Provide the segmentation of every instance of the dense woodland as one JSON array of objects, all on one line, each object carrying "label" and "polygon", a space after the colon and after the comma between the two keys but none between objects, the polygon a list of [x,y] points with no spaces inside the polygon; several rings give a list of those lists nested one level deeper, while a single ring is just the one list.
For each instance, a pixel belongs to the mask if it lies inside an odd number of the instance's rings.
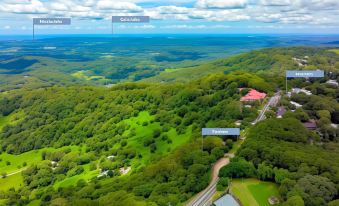
[{"label": "dense woodland", "polygon": [[[177,84],[163,85],[150,85],[138,83],[129,83],[118,85],[110,89],[106,89],[91,87],[54,87],[14,93],[1,99],[1,111],[3,115],[9,115],[20,110],[22,114],[22,119],[17,120],[17,124],[4,126],[1,135],[2,151],[12,154],[18,154],[35,149],[50,147],[58,148],[69,145],[86,144],[86,150],[78,153],[61,150],[55,153],[44,153],[43,157],[46,161],[38,165],[33,165],[23,172],[25,187],[21,190],[7,194],[11,204],[25,204],[28,200],[14,196],[20,194],[23,198],[32,188],[37,191],[36,197],[49,204],[55,199],[62,198],[69,203],[78,202],[79,197],[89,204],[96,202],[104,204],[108,202],[121,202],[121,205],[126,205],[125,201],[140,202],[141,206],[146,198],[149,204],[166,205],[170,202],[174,205],[181,202],[185,202],[189,197],[203,189],[208,183],[210,166],[214,162],[230,149],[231,145],[223,145],[221,138],[209,137],[205,140],[204,151],[201,151],[200,134],[202,127],[235,127],[234,123],[238,120],[244,120],[244,127],[256,118],[257,108],[243,108],[239,100],[241,94],[238,87],[248,87],[252,81],[256,81],[258,89],[263,88],[269,93],[270,87],[259,77],[245,73],[235,73],[231,75],[215,75],[184,85]],[[101,181],[96,180],[89,183],[80,182],[82,189],[72,189],[53,191],[49,186],[58,180],[81,173],[84,165],[98,160],[99,156],[113,154],[117,157],[113,162],[105,160],[99,161],[99,168],[111,171],[112,178]],[[149,124],[159,124],[161,129],[155,129],[151,134],[142,138],[137,144],[148,149],[148,158],[130,144],[130,140],[136,133],[125,120],[138,116],[138,113],[146,111],[154,117],[150,122],[138,122],[141,126]],[[175,141],[168,138],[165,133],[173,127],[178,135],[187,133],[191,143],[173,151],[158,151],[158,145],[162,142],[169,144]],[[123,166],[133,166],[137,165],[131,177],[120,178],[117,169]],[[53,170],[50,165],[50,161],[58,161],[58,167]],[[141,161],[147,161],[145,165],[141,165]],[[239,84],[237,79],[243,79]]]},{"label": "dense woodland", "polygon": [[[313,93],[310,96],[302,93],[298,94],[292,94],[291,97],[283,97],[278,105],[286,108],[287,110],[282,119],[277,119],[275,115],[269,116],[268,114],[268,119],[258,124],[250,129],[247,139],[238,152],[236,158],[232,159],[232,163],[221,169],[220,176],[226,178],[255,177],[263,180],[276,182],[279,186],[279,191],[284,201],[287,201],[282,205],[291,206],[297,206],[302,205],[313,206],[338,205],[339,173],[339,128],[337,127],[339,115],[338,116],[339,106],[338,99],[339,91],[338,87],[325,83],[327,79],[309,80],[295,79],[290,81],[291,86],[295,87],[304,88]],[[317,128],[316,130],[309,130],[302,124],[311,120],[315,121]],[[291,100],[301,104],[302,108],[297,108],[290,102]],[[334,79],[338,79],[338,73],[328,74]]]},{"label": "dense woodland", "polygon": [[[206,137],[203,151],[201,147],[201,127],[236,127],[235,122],[241,120],[241,129],[249,129],[246,140],[230,164],[221,170],[218,187],[225,187],[228,183],[228,178],[249,177],[256,177],[262,180],[273,181],[279,185],[281,195],[285,205],[300,205],[313,206],[324,205],[338,198],[339,180],[339,148],[338,129],[334,129],[330,124],[338,124],[339,107],[338,102],[338,88],[329,86],[324,83],[330,78],[337,79],[338,55],[323,49],[288,48],[257,51],[212,63],[223,69],[223,74],[214,74],[185,83],[126,83],[118,84],[109,89],[89,86],[57,86],[35,89],[17,90],[0,95],[0,117],[15,117],[2,127],[0,135],[1,153],[18,155],[29,151],[47,148],[58,148],[57,151],[42,151],[40,163],[29,165],[22,173],[24,187],[0,192],[0,197],[8,205],[25,205],[35,200],[39,200],[41,205],[113,205],[180,205],[207,186],[210,178],[210,169],[213,163],[232,148],[233,141],[217,137]],[[246,92],[237,88],[252,88],[271,94],[284,85],[284,78],[273,76],[285,69],[285,63],[296,69],[297,64],[290,59],[294,55],[301,58],[306,55],[310,55],[309,64],[304,69],[321,67],[325,69],[327,78],[305,81],[295,79],[290,81],[290,86],[307,88],[313,95],[294,94],[289,98],[282,98],[278,105],[288,109],[282,119],[276,119],[274,109],[267,115],[268,119],[254,126],[250,124],[258,116],[259,102],[252,103],[251,107],[245,107],[239,100]],[[87,167],[92,171],[99,170],[108,172],[104,177],[93,177],[89,181],[79,180],[75,185],[67,187],[54,187],[57,182],[84,173]],[[301,124],[312,119],[316,120],[319,131],[309,131]],[[304,105],[297,110],[290,104],[290,99]],[[124,176],[119,169],[132,167],[132,172]],[[66,146],[76,146],[76,150],[70,149]]]}]

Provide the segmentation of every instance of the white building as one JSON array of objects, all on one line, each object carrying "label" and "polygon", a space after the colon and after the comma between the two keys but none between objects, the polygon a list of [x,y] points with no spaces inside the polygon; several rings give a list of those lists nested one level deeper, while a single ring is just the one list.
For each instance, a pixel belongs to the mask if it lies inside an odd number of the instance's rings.
[{"label": "white building", "polygon": [[293,105],[297,108],[303,107],[302,106],[302,105],[296,102],[292,101],[289,102]]},{"label": "white building", "polygon": [[303,88],[302,89],[298,88],[292,88],[292,93],[297,93],[295,94],[303,93],[307,95],[312,95],[312,92],[307,90]]},{"label": "white building", "polygon": [[329,80],[325,83],[328,84],[338,87],[339,85],[337,81],[335,80]]}]

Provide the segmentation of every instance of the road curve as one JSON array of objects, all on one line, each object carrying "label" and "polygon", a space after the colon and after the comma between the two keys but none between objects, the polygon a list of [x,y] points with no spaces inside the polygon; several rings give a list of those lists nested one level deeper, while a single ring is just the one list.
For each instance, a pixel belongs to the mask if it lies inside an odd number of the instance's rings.
[{"label": "road curve", "polygon": [[225,157],[222,158],[217,161],[214,165],[212,171],[212,179],[209,185],[209,186],[199,193],[186,205],[189,206],[205,206],[212,197],[216,191],[216,186],[219,179],[218,175],[221,168],[226,165],[229,164],[230,160],[230,156],[231,157],[234,155],[232,154],[226,154]]}]

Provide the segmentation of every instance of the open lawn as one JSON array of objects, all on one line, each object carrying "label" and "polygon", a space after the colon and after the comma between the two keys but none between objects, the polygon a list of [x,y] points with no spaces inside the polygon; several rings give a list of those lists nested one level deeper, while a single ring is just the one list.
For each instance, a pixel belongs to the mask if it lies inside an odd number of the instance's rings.
[{"label": "open lawn", "polygon": [[85,164],[87,165],[83,165],[84,169],[84,172],[78,175],[77,175],[70,177],[67,178],[61,181],[59,181],[54,184],[54,188],[56,189],[60,187],[64,187],[75,186],[80,179],[82,179],[86,181],[88,181],[94,177],[96,177],[99,173],[99,171],[97,170],[90,171],[90,164]]},{"label": "open lawn", "polygon": [[41,201],[42,200],[35,200],[31,202],[26,206],[39,206]]},{"label": "open lawn", "polygon": [[[15,155],[4,153],[0,154],[0,160],[1,158],[0,167],[0,174],[5,173],[10,174],[14,172],[21,171],[26,168],[23,165],[25,161],[27,165],[26,167],[27,167],[32,164],[38,163],[38,162],[42,161],[41,153],[44,151],[48,151],[50,152],[58,150],[67,148],[71,148],[73,152],[74,151],[80,148],[78,147],[80,146],[68,146],[57,149],[53,148],[46,148],[37,150],[33,150],[28,152],[23,153],[19,155]],[[2,179],[0,179],[0,190],[7,190],[12,187],[17,188],[21,187],[23,185],[23,181],[22,177],[21,172],[19,172],[15,174]],[[11,162],[9,166],[7,162]]]},{"label": "open lawn", "polygon": [[[140,114],[136,117],[133,117],[123,121],[123,123],[129,124],[131,126],[129,130],[124,133],[124,135],[128,136],[132,129],[135,128],[135,136],[128,139],[128,145],[132,147],[142,154],[142,158],[140,163],[140,159],[135,159],[132,163],[138,164],[138,166],[145,165],[150,160],[152,156],[163,155],[169,152],[183,144],[189,141],[191,134],[191,127],[188,128],[185,134],[178,135],[175,129],[171,128],[166,132],[161,132],[162,135],[167,134],[168,138],[173,142],[169,143],[168,144],[167,140],[162,140],[161,136],[156,139],[156,143],[157,149],[153,155],[150,151],[150,148],[144,146],[144,142],[145,138],[152,138],[154,130],[159,129],[161,130],[162,128],[158,122],[150,122],[155,118],[146,111],[138,113]],[[147,125],[143,126],[142,124],[147,121]]]},{"label": "open lawn", "polygon": [[17,174],[12,175],[5,178],[1,178],[0,181],[0,191],[5,191],[11,188],[13,188],[17,189],[21,187],[24,183],[23,184],[23,179],[21,173],[17,173]]},{"label": "open lawn", "polygon": [[332,50],[328,50],[335,53],[339,55],[339,49],[330,49]]},{"label": "open lawn", "polygon": [[17,112],[11,114],[7,116],[1,116],[0,114],[0,131],[1,131],[3,127],[7,124],[14,124],[22,118],[23,114],[23,112],[21,111]]},{"label": "open lawn", "polygon": [[51,152],[69,147],[74,151],[75,150],[79,148],[78,146],[66,146],[68,147],[63,147],[58,149],[52,148],[47,148],[36,150],[34,150],[17,155],[14,155],[10,154],[3,152],[5,153],[0,154],[0,160],[1,158],[0,165],[0,174],[4,172],[8,174],[15,172],[23,168],[24,162],[25,162],[27,166],[37,162],[42,161],[42,158],[41,153],[44,151],[49,152],[47,151]]},{"label": "open lawn", "polygon": [[92,80],[96,81],[101,80],[106,81],[107,79],[103,76],[97,75],[93,75],[91,71],[87,70],[81,70],[76,72],[70,75],[72,75],[72,76],[77,78],[80,79],[88,81],[92,81]]},{"label": "open lawn", "polygon": [[276,184],[269,182],[265,182],[255,179],[234,179],[233,181],[232,179],[231,189],[231,193],[235,195],[241,202],[243,206],[270,206],[269,201],[268,203],[268,198],[272,196],[279,197],[279,194],[278,189]]}]

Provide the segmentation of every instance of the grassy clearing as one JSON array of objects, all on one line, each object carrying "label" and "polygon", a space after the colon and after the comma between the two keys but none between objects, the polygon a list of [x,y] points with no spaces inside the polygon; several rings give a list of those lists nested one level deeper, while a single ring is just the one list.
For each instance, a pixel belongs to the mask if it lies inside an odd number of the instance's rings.
[{"label": "grassy clearing", "polygon": [[330,49],[332,50],[328,50],[335,53],[339,55],[339,49]]},{"label": "grassy clearing", "polygon": [[[162,132],[162,134],[167,134],[168,138],[173,142],[169,143],[163,140],[159,136],[156,140],[156,144],[157,148],[156,152],[152,154],[149,147],[144,147],[144,142],[145,138],[151,138],[153,135],[153,131],[157,129],[163,129],[158,122],[150,122],[155,118],[146,111],[144,111],[139,113],[139,115],[123,121],[125,123],[131,125],[130,129],[123,134],[128,135],[134,127],[136,135],[128,140],[128,145],[137,150],[142,155],[142,159],[136,159],[131,163],[141,166],[146,165],[153,156],[158,156],[166,154],[183,144],[189,141],[191,134],[191,130],[190,126],[185,134],[178,135],[175,129],[171,128],[168,132]],[[142,126],[143,121],[149,123],[145,126]]]},{"label": "grassy clearing", "polygon": [[279,194],[278,189],[276,184],[269,182],[265,182],[255,179],[236,179],[232,181],[231,187],[231,191],[241,202],[243,206],[269,206],[268,198],[272,196],[279,197]]},{"label": "grassy clearing", "polygon": [[[73,151],[79,148],[79,146],[68,146],[57,149],[53,148],[46,148],[37,150],[33,150],[28,152],[23,153],[19,155],[14,155],[6,153],[4,153],[0,154],[0,160],[1,158],[0,165],[0,174],[4,172],[8,174],[15,172],[23,168],[24,162],[26,162],[27,166],[42,161],[42,157],[41,155],[43,151],[49,152],[53,152],[58,150],[67,148],[71,148],[72,150]],[[9,164],[9,166],[7,162],[11,163]]]},{"label": "grassy clearing", "polygon": [[91,73],[91,71],[84,70],[78,71],[70,75],[79,79],[90,81],[93,80],[103,80],[107,79],[103,76],[93,75],[89,74]]},{"label": "grassy clearing", "polygon": [[7,124],[11,124],[12,125],[16,123],[18,121],[22,119],[23,115],[23,111],[19,111],[14,113],[13,113],[7,116],[0,116],[0,131],[1,131],[3,127]]},{"label": "grassy clearing", "polygon": [[90,164],[85,164],[87,165],[83,165],[84,169],[84,172],[78,175],[73,176],[65,179],[61,181],[56,182],[53,186],[56,189],[60,187],[64,187],[75,186],[80,179],[82,179],[86,181],[90,181],[93,177],[96,177],[99,173],[99,171],[97,170],[90,171]]},{"label": "grassy clearing", "polygon": [[11,120],[11,116],[0,116],[0,131],[1,131],[3,127],[7,124],[9,124],[10,120]]},{"label": "grassy clearing", "polygon": [[1,178],[0,181],[0,191],[5,191],[11,188],[13,188],[17,189],[24,185],[23,180],[23,178],[20,172],[16,174],[12,175],[5,178]]},{"label": "grassy clearing", "polygon": [[[19,155],[13,155],[5,153],[0,154],[0,159],[2,160],[0,163],[0,174],[5,173],[6,173],[11,176],[9,176],[0,180],[0,190],[7,190],[13,187],[16,188],[20,188],[23,184],[23,179],[21,173],[21,172],[11,175],[10,174],[14,172],[20,171],[33,164],[36,164],[42,161],[42,157],[41,155],[43,151],[49,152],[53,152],[59,150],[61,150],[67,148],[71,148],[72,151],[78,150],[80,146],[68,146],[57,149],[53,148],[46,148],[37,150],[33,150]],[[26,161],[27,165],[25,168],[23,165],[24,161],[25,163]],[[10,162],[10,165],[7,165],[7,162]]]},{"label": "grassy clearing", "polygon": [[27,206],[39,206],[41,201],[42,200],[33,200],[35,201],[31,201]]}]

